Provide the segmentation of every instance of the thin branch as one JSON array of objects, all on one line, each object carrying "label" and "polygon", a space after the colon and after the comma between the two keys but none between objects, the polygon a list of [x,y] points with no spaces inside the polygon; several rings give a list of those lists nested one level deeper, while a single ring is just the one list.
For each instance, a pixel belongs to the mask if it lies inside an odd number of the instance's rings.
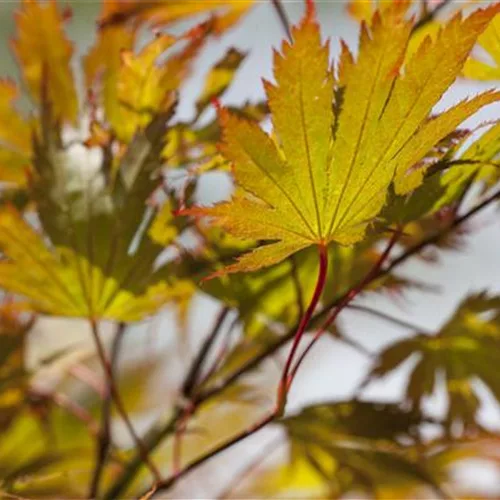
[{"label": "thin branch", "polygon": [[421,29],[428,24],[434,20],[437,16],[452,0],[444,0],[433,9],[427,12],[427,14],[422,17],[414,26],[411,33],[415,33],[416,31]]},{"label": "thin branch", "polygon": [[350,304],[346,306],[349,309],[359,311],[370,315],[402,327],[406,329],[418,332],[427,333],[426,329],[418,325],[409,322],[378,310],[367,306],[354,304]]},{"label": "thin branch", "polygon": [[292,38],[290,24],[288,17],[284,8],[280,0],[270,0],[278,16],[284,30],[289,41],[291,42]]},{"label": "thin branch", "polygon": [[223,307],[217,316],[212,329],[208,336],[206,338],[192,363],[189,371],[182,386],[182,395],[186,398],[190,398],[197,382],[207,355],[220,332],[223,324],[230,310],[229,307]]},{"label": "thin branch", "polygon": [[[114,336],[110,354],[109,367],[109,377],[106,375],[106,380],[101,411],[101,420],[97,443],[96,461],[89,491],[89,498],[91,499],[97,496],[101,479],[111,443],[111,386],[109,379],[114,380],[116,365],[120,349],[126,326],[125,323],[120,323]],[[100,358],[103,366],[109,362]]]},{"label": "thin branch", "polygon": [[191,471],[209,460],[219,454],[257,432],[275,420],[278,416],[276,410],[274,410],[256,423],[228,440],[205,453],[185,467],[183,470],[163,481],[159,481],[156,485],[155,493],[156,492],[168,489],[174,485],[177,481],[186,475]]},{"label": "thin branch", "polygon": [[359,284],[348,292],[345,297],[332,311],[320,329],[316,333],[308,345],[299,358],[291,373],[289,385],[291,385],[301,364],[314,345],[334,322],[343,309],[358,295],[362,292],[366,285],[368,285],[379,273],[382,269],[382,267],[389,256],[401,233],[400,231],[393,232],[393,234],[386,248],[373,267]]},{"label": "thin branch", "polygon": [[[114,357],[115,362],[118,351],[108,361],[105,351],[104,346],[101,340],[97,321],[91,317],[90,322],[92,334],[96,345],[97,353],[106,377],[106,384],[109,392],[108,397],[104,399],[103,413],[103,418],[100,442],[98,448],[98,457],[91,485],[89,498],[95,498],[105,463],[107,451],[109,446],[110,438],[110,409],[107,402],[112,400],[128,430],[141,456],[142,461],[147,465],[156,481],[161,481],[161,476],[154,463],[150,460],[149,455],[147,450],[133,428],[132,424],[126,411],[116,386],[112,363]],[[124,324],[119,324],[118,334],[124,328]],[[115,347],[119,347],[120,341],[115,342]]]},{"label": "thin branch", "polygon": [[[151,429],[143,439],[143,444],[146,450],[153,450],[168,436],[178,433],[179,429],[179,422],[186,418],[186,412],[196,409],[196,404],[190,402],[198,379],[200,375],[204,359],[206,354],[219,334],[229,310],[228,308],[223,308],[216,319],[212,330],[207,337],[200,348],[199,352],[193,360],[182,385],[182,394],[185,399],[184,404],[176,406],[172,415],[164,425],[160,425]],[[118,480],[110,488],[105,495],[106,499],[114,499],[120,497],[122,493],[134,476],[137,471],[142,465],[142,456],[138,452],[127,465]],[[175,451],[174,456],[179,453],[179,451]]]},{"label": "thin branch", "polygon": [[492,203],[500,198],[500,190],[498,190],[463,215],[454,219],[452,223],[442,230],[421,241],[420,243],[409,249],[391,262],[384,274],[390,273],[394,268],[398,266],[409,258],[418,253],[427,246],[435,244],[442,238]]},{"label": "thin branch", "polygon": [[[199,408],[202,404],[219,394],[249,372],[256,368],[261,362],[274,354],[293,338],[298,326],[295,325],[275,343],[269,346],[262,352],[241,366],[223,381],[199,393],[193,402],[195,409]],[[413,247],[405,251],[398,257],[392,260],[389,265],[372,277],[373,281],[389,274],[395,268],[399,266],[428,246],[433,245],[441,238],[458,227],[464,222],[500,198],[500,189],[487,198],[462,216],[457,218],[447,227],[425,239]],[[144,445],[150,452],[157,448],[165,438],[169,436],[175,431],[176,423],[183,414],[182,408],[176,408],[166,423],[152,429],[146,436],[144,440]],[[119,498],[124,490],[130,483],[142,465],[141,457],[137,454],[127,465],[121,475],[106,493],[105,498],[111,500]],[[324,319],[328,312],[342,302],[349,292],[347,292],[334,299],[312,318],[313,324]]]},{"label": "thin branch", "polygon": [[239,473],[232,480],[218,496],[218,500],[224,500],[234,498],[230,496],[240,483],[257,469],[260,464],[278,449],[279,445],[282,441],[282,437],[278,437],[277,439],[274,439],[265,446],[263,448],[259,454]]},{"label": "thin branch", "polygon": [[230,310],[229,307],[223,307],[217,316],[215,322],[211,331],[206,338],[193,361],[182,386],[182,395],[184,399],[185,407],[183,415],[177,423],[172,446],[173,464],[174,476],[180,471],[182,455],[182,438],[192,411],[192,406],[190,402],[191,397],[196,387],[206,359],[209,352],[219,334],[222,330],[222,326]]}]

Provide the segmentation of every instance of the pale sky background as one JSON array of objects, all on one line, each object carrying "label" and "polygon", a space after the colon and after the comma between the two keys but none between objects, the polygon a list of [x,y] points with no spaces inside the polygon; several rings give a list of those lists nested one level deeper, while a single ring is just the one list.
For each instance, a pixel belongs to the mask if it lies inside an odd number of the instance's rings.
[{"label": "pale sky background", "polygon": [[[466,294],[485,290],[500,292],[500,220],[498,210],[490,209],[471,220],[473,230],[463,250],[442,252],[442,263],[431,266],[415,260],[404,267],[405,273],[439,287],[439,293],[407,292],[404,300],[397,303],[382,296],[370,297],[363,301],[433,331],[446,320]],[[238,27],[219,40],[209,42],[198,62],[195,74],[181,94],[180,116],[189,117],[193,110],[193,96],[197,95],[203,82],[202,76],[214,62],[220,58],[230,46],[250,52],[231,89],[222,100],[224,104],[238,103],[247,99],[255,100],[264,97],[260,78],[271,78],[271,47],[277,47],[284,35],[276,14],[268,1],[261,1]],[[369,364],[365,358],[350,348],[325,338],[307,359],[292,391],[289,410],[293,411],[305,404],[348,397],[364,375]],[[373,352],[409,333],[363,314],[346,311],[341,314],[341,323],[345,332]],[[352,44],[356,44],[356,24],[346,16],[343,2],[323,1],[317,3],[323,34],[332,38],[332,47],[336,53],[340,36]],[[43,320],[37,327],[37,342],[48,349],[56,342],[82,343],[87,336],[85,326],[74,322]],[[73,20],[69,25],[69,33],[77,43],[80,55],[91,43],[94,35],[93,24],[99,5],[91,1],[71,2],[74,12]],[[364,394],[376,399],[398,401],[404,388],[405,375],[410,367],[411,362],[391,377],[372,385]],[[209,330],[215,308],[213,302],[200,298],[189,328],[201,335]],[[500,410],[485,388],[483,392],[485,404],[481,412],[482,421],[487,425],[500,430]],[[13,32],[12,12],[17,2],[0,2],[0,34],[6,42]],[[459,82],[452,93],[447,94],[445,102],[450,105],[460,98],[491,86]],[[0,70],[3,75],[13,76],[17,70],[5,43],[0,45]],[[214,200],[220,197],[219,183],[227,185],[221,177],[215,176],[204,185],[203,193],[206,198]],[[479,469],[463,477],[490,489],[492,479],[489,473]],[[291,21],[298,20],[303,12],[303,1],[284,1],[285,7]],[[127,345],[137,354],[137,346],[144,345],[144,332],[138,327],[137,335],[128,336]],[[430,409],[438,415],[446,405],[444,397],[436,397],[427,403]],[[497,116],[500,108],[494,105],[475,117],[471,123]],[[163,313],[159,336],[171,330],[171,313]],[[174,390],[176,380],[169,380],[170,390]]]}]

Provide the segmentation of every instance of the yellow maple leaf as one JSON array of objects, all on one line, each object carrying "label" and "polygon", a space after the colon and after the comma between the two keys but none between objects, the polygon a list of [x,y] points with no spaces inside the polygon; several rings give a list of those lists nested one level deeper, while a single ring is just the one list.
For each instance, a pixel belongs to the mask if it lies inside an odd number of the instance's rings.
[{"label": "yellow maple leaf", "polygon": [[214,31],[219,34],[232,27],[254,5],[254,0],[240,0],[236,1],[220,0],[206,0],[198,2],[181,2],[169,0],[159,0],[144,2],[143,0],[121,1],[114,0],[113,2],[108,2],[101,16],[101,26],[107,26],[117,24],[121,24],[130,20],[135,21],[149,21],[155,26],[165,26],[183,19],[205,13],[211,13],[214,21]]},{"label": "yellow maple leaf", "polygon": [[54,0],[46,2],[39,2],[35,0],[23,0],[21,7],[16,16],[17,37],[13,42],[13,48],[18,60],[27,86],[33,99],[38,102],[42,100],[42,95],[45,91],[48,99],[51,103],[55,117],[60,120],[76,121],[78,110],[78,103],[76,90],[70,65],[73,50],[72,45],[66,37],[63,28],[65,17]]},{"label": "yellow maple leaf", "polygon": [[26,221],[12,208],[7,207],[0,212],[0,248],[9,258],[0,262],[0,287],[24,296],[31,301],[33,309],[41,312],[63,316],[101,318],[123,321],[135,321],[156,312],[161,305],[170,300],[178,299],[187,294],[191,294],[191,288],[186,282],[170,285],[164,282],[159,282],[148,287],[144,293],[136,294],[125,288],[117,278],[105,275],[100,267],[92,264],[86,257],[68,248],[48,248],[42,239]]},{"label": "yellow maple leaf", "polygon": [[[97,67],[107,65],[108,81],[104,83],[104,103],[107,119],[113,131],[122,142],[130,141],[138,129],[147,125],[155,114],[170,107],[172,103],[173,92],[177,90],[190,71],[192,63],[205,41],[209,28],[209,24],[202,24],[179,38],[169,35],[158,35],[137,53],[132,50],[122,50],[124,41],[132,44],[133,40],[124,28],[112,26],[104,28],[110,35],[103,34],[103,43],[109,44],[110,57],[119,56],[118,66],[111,66],[98,57],[99,44],[91,53],[86,61],[89,81],[91,81]],[[186,45],[180,51],[163,59],[165,53],[175,45],[182,44]]]},{"label": "yellow maple leaf", "polygon": [[[207,215],[235,236],[272,242],[240,257],[237,263],[225,269],[226,272],[250,271],[279,262],[291,254],[310,245],[325,246],[334,241],[343,244],[351,244],[362,239],[367,225],[378,215],[384,203],[389,186],[393,183],[397,193],[406,193],[421,184],[425,167],[412,169],[434,145],[454,130],[465,119],[486,104],[500,99],[500,93],[487,92],[457,105],[437,116],[431,116],[432,109],[455,80],[476,40],[494,14],[495,8],[476,11],[464,21],[459,13],[440,32],[434,41],[427,37],[402,69],[413,23],[404,19],[408,4],[399,2],[375,14],[370,27],[363,23],[361,27],[359,55],[356,61],[345,47],[342,53],[339,80],[336,85],[330,68],[328,47],[322,44],[311,2],[304,20],[292,30],[293,43],[284,42],[281,53],[275,53],[274,65],[275,85],[265,82],[276,140],[271,139],[257,124],[244,121],[224,110],[219,113],[223,131],[221,153],[233,163],[235,179],[240,188],[230,201],[207,208],[193,208],[183,213],[194,215]],[[342,96],[333,109],[335,93]]]},{"label": "yellow maple leaf", "polygon": [[110,123],[115,124],[121,122],[121,109],[117,89],[122,62],[121,57],[122,51],[128,50],[132,50],[135,40],[135,30],[119,25],[121,26],[111,26],[100,30],[96,42],[83,60],[83,67],[85,75],[85,81],[87,89],[92,89],[97,85],[100,91],[98,94],[103,105],[106,116]]},{"label": "yellow maple leaf", "polygon": [[500,15],[497,15],[478,39],[478,46],[490,57],[490,62],[480,54],[471,56],[464,66],[463,75],[469,78],[479,80],[500,80]]}]

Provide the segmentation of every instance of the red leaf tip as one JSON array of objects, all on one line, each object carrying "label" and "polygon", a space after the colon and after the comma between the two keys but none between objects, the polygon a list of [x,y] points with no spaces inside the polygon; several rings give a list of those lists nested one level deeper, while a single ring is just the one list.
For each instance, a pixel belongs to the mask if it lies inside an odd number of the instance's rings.
[{"label": "red leaf tip", "polygon": [[316,16],[316,7],[314,1],[315,0],[305,0],[306,4],[306,12],[305,17],[307,20],[311,20],[315,18]]}]

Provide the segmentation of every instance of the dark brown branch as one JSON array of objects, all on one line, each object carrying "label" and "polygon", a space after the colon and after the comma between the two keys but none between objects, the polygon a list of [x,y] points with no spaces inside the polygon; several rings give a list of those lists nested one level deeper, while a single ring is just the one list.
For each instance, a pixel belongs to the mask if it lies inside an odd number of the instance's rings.
[{"label": "dark brown branch", "polygon": [[368,306],[352,304],[350,304],[346,307],[349,309],[359,311],[365,313],[407,329],[417,332],[427,333],[426,329],[418,325],[409,322],[391,315],[372,308]]},{"label": "dark brown branch", "polygon": [[[111,388],[108,380],[106,380],[101,410],[101,419],[100,428],[98,432],[97,448],[96,453],[96,461],[89,491],[89,499],[95,498],[98,494],[100,482],[104,469],[111,444]],[[110,377],[114,379],[117,360],[126,326],[125,323],[120,323],[114,336],[110,356]]]},{"label": "dark brown branch", "polygon": [[[141,460],[147,465],[156,481],[160,481],[161,477],[154,463],[150,460],[148,452],[141,440],[136,433],[134,429],[118,392],[114,377],[113,360],[116,361],[121,340],[114,340],[115,352],[109,361],[101,340],[97,321],[92,318],[90,320],[91,330],[96,346],[98,357],[104,371],[106,379],[107,394],[105,396],[103,410],[103,419],[96,466],[91,485],[89,498],[95,498],[105,463],[107,453],[110,443],[110,402],[112,401],[126,426],[141,456]],[[120,324],[118,332],[122,336],[124,324]]]},{"label": "dark brown branch", "polygon": [[291,42],[292,40],[291,30],[290,23],[287,16],[286,12],[280,0],[270,0],[278,16],[284,30],[289,41]]},{"label": "dark brown branch", "polygon": [[427,12],[414,26],[411,33],[414,33],[422,28],[426,25],[434,20],[437,16],[452,0],[444,0],[433,9]]},{"label": "dark brown branch", "polygon": [[[191,471],[209,460],[219,454],[257,432],[275,420],[277,416],[276,410],[267,415],[249,428],[245,430],[204,454],[186,466],[183,470],[167,479],[159,482],[155,486],[155,492],[168,489]],[[138,495],[141,497],[144,495]]]},{"label": "dark brown branch", "polygon": [[230,310],[228,307],[223,307],[217,316],[211,331],[203,343],[192,363],[189,371],[182,386],[182,394],[185,398],[189,398],[192,394],[192,392],[195,387],[202,369],[206,357],[221,330],[221,327],[225,320]]}]

